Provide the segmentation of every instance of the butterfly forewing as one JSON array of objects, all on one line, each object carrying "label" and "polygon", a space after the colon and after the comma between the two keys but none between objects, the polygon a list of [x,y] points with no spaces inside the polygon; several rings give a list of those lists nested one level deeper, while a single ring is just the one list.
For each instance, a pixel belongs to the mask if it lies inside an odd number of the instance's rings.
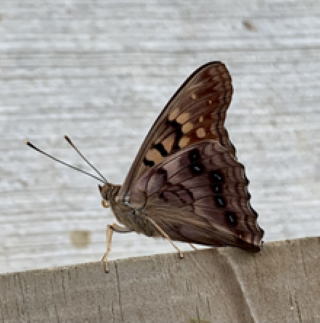
[{"label": "butterfly forewing", "polygon": [[168,234],[171,239],[216,246],[233,245],[251,251],[259,251],[263,232],[257,223],[257,215],[250,205],[250,195],[247,190],[248,181],[245,175],[243,165],[238,162],[227,149],[214,140],[203,140],[187,147],[173,154],[145,173],[132,188],[135,193],[131,199],[132,206],[139,208],[143,206],[145,214],[152,219]]},{"label": "butterfly forewing", "polygon": [[119,198],[123,199],[131,196],[132,190],[132,186],[136,180],[140,178],[146,171],[162,162],[165,158],[194,143],[207,139],[214,139],[227,149],[232,156],[236,156],[234,147],[230,141],[226,130],[224,124],[226,113],[231,100],[232,92],[231,78],[228,71],[223,63],[219,62],[211,62],[201,67],[190,76],[178,90],[168,103],[154,124],[141,147],[122,187],[119,193]]}]

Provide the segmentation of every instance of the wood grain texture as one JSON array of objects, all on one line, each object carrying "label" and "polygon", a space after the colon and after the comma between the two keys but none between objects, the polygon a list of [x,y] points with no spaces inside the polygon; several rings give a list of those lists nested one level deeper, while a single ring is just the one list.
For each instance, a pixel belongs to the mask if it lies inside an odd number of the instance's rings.
[{"label": "wood grain texture", "polygon": [[320,261],[319,238],[310,238],[297,240],[268,243],[263,252],[255,255],[236,249],[229,248],[204,250],[186,253],[185,259],[181,260],[177,254],[156,255],[148,257],[111,261],[109,274],[105,274],[101,263],[91,263],[49,270],[40,270],[0,275],[0,322],[15,322],[199,322],[203,323],[212,322],[318,322],[320,309],[319,270]]},{"label": "wood grain texture", "polygon": [[[22,141],[28,139],[54,155],[79,166],[84,164],[63,139],[63,135],[68,134],[84,153],[103,173],[112,182],[121,184],[145,135],[162,108],[177,88],[192,71],[207,61],[220,60],[227,65],[232,75],[235,93],[227,118],[227,128],[251,182],[252,206],[260,213],[259,221],[266,233],[266,240],[270,240],[317,235],[320,230],[320,135],[320,90],[320,20],[320,3],[313,1],[259,1],[245,0],[240,3],[234,0],[194,1],[162,1],[42,0],[2,0],[0,11],[0,227],[0,271],[5,272],[65,265],[98,260],[105,251],[105,225],[114,221],[113,216],[100,206],[99,192],[94,181],[54,163],[26,147]],[[115,258],[171,251],[171,245],[166,241],[149,239],[135,234],[115,235],[111,257]],[[184,251],[190,247],[183,245]]]}]

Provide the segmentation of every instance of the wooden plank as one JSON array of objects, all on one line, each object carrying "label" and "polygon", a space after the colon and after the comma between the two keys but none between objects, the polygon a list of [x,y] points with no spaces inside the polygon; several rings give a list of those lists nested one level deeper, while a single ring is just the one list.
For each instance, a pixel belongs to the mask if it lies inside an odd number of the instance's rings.
[{"label": "wooden plank", "polygon": [[[319,25],[320,3],[316,1],[241,1],[231,0],[167,1],[43,0],[2,0],[0,11],[0,209],[0,272],[5,272],[65,265],[98,260],[105,251],[105,225],[114,221],[113,215],[100,207],[100,199],[96,184],[91,179],[61,167],[25,147],[22,140],[29,139],[54,155],[79,166],[84,165],[61,137],[67,133],[91,161],[114,183],[121,183],[145,135],[167,101],[177,88],[194,69],[207,61],[220,60],[226,63],[232,75],[235,90],[234,99],[228,114],[227,125],[232,140],[237,148],[239,160],[245,164],[251,184],[252,204],[260,215],[260,222],[266,233],[266,240],[272,240],[317,235],[320,227],[319,209],[320,151],[320,119],[319,98],[320,70],[319,53],[320,31]],[[115,258],[171,251],[171,246],[166,241],[150,239],[133,234],[124,236],[116,235],[111,256]],[[184,251],[190,247],[181,244]]]},{"label": "wooden plank", "polygon": [[112,262],[109,274],[105,274],[101,263],[91,263],[49,270],[39,270],[0,275],[0,322],[203,322],[318,322],[320,310],[319,269],[320,261],[319,238],[303,239],[267,244],[260,254],[252,254],[236,249],[210,249],[185,253],[185,259],[180,260],[177,254],[166,254],[140,258],[134,258]]}]

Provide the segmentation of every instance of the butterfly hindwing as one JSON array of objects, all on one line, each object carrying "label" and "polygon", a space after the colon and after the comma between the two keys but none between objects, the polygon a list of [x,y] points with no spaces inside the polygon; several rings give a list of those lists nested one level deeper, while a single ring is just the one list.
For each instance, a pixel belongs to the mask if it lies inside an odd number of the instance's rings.
[{"label": "butterfly hindwing", "polygon": [[169,236],[172,240],[176,240],[215,246],[231,245],[252,251],[259,251],[261,240],[263,236],[263,230],[257,225],[257,215],[250,205],[250,195],[247,190],[248,182],[245,174],[243,165],[238,162],[227,149],[215,141],[208,139],[191,145],[175,153],[144,174],[133,186],[132,191],[136,193],[131,196],[131,205],[136,208],[143,208],[146,215],[154,220]]},{"label": "butterfly hindwing", "polygon": [[119,194],[119,198],[124,199],[124,197],[130,195],[134,181],[140,177],[151,168],[162,162],[165,158],[194,143],[207,139],[213,139],[217,141],[229,151],[231,155],[235,156],[235,151],[234,147],[230,141],[226,130],[224,124],[226,112],[230,103],[233,90],[232,88],[230,75],[224,64],[220,62],[211,62],[201,67],[192,74],[177,91],[168,103],[154,124],[142,145],[133,163]]}]

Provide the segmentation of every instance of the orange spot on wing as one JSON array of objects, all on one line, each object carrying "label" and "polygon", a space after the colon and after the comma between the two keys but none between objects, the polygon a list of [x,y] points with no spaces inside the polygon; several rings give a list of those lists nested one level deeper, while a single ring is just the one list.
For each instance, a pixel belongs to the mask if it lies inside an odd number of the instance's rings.
[{"label": "orange spot on wing", "polygon": [[168,118],[170,122],[171,121],[172,121],[176,119],[176,118],[179,114],[180,109],[177,107],[175,107],[171,113],[170,113]]},{"label": "orange spot on wing", "polygon": [[185,124],[182,126],[182,132],[185,134],[192,130],[194,128],[193,123],[189,122]]},{"label": "orange spot on wing", "polygon": [[176,120],[179,124],[183,124],[188,120],[190,119],[190,113],[183,113],[177,117]]},{"label": "orange spot on wing", "polygon": [[182,148],[186,147],[190,141],[190,137],[184,136],[183,136],[179,142],[179,147]]},{"label": "orange spot on wing", "polygon": [[206,136],[206,132],[204,128],[199,128],[196,130],[196,134],[198,138],[204,138]]},{"label": "orange spot on wing", "polygon": [[175,133],[173,133],[168,137],[166,138],[161,142],[164,147],[165,150],[170,154],[175,141]]},{"label": "orange spot on wing", "polygon": [[163,158],[158,150],[154,148],[153,148],[149,150],[146,155],[146,159],[150,160],[148,161],[152,161],[156,164],[160,163],[163,159]]}]

